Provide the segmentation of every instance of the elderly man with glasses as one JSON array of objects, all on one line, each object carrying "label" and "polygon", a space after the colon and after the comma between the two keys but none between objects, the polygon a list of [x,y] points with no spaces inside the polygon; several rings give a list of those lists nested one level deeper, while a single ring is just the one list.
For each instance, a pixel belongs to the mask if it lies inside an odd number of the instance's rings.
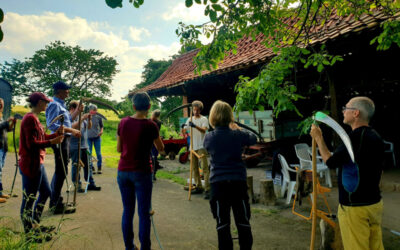
[{"label": "elderly man with glasses", "polygon": [[349,135],[353,148],[355,159],[355,163],[352,162],[344,144],[337,148],[335,152],[331,154],[325,143],[322,133],[319,127],[312,125],[311,132],[311,136],[315,139],[322,157],[329,168],[339,168],[338,180],[339,198],[338,217],[344,249],[383,249],[381,226],[383,206],[379,185],[383,167],[384,147],[384,142],[378,133],[368,125],[375,110],[374,102],[369,97],[353,97],[342,110],[344,118],[343,123],[350,126],[352,130]]}]

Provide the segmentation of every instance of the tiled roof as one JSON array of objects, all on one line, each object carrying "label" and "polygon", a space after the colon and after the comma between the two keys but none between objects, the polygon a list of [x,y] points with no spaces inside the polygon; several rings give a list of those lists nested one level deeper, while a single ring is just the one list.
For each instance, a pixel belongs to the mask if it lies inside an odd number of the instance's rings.
[{"label": "tiled roof", "polygon": [[[222,73],[249,67],[249,66],[265,62],[274,55],[272,49],[268,48],[263,45],[264,36],[261,34],[257,36],[255,41],[248,37],[244,37],[237,42],[237,54],[229,53],[221,63],[219,63],[218,68],[210,71],[202,71],[202,76],[197,75],[194,71],[196,67],[193,63],[193,59],[197,53],[198,49],[189,52],[177,58],[167,70],[153,83],[141,89],[141,91],[146,91],[150,92],[164,88],[172,87],[193,79],[212,74],[222,74]],[[366,28],[372,28],[388,18],[383,12],[376,12],[370,15],[364,14],[357,19],[352,15],[345,17],[340,17],[335,14],[322,26],[316,27],[311,30],[311,44],[324,43],[341,35],[351,32],[357,32]],[[400,13],[396,13],[396,18],[399,18]]]}]

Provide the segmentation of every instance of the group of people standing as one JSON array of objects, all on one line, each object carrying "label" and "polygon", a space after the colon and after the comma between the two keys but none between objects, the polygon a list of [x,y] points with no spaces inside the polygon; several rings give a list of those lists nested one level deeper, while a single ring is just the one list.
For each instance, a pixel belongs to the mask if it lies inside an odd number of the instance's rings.
[{"label": "group of people standing", "polygon": [[[246,167],[241,158],[242,148],[256,143],[256,136],[243,130],[234,123],[232,108],[228,103],[220,101],[215,102],[211,109],[209,119],[201,115],[203,104],[199,101],[193,101],[192,106],[194,116],[183,125],[182,129],[193,128],[192,138],[193,142],[193,149],[201,158],[193,157],[196,189],[198,193],[204,192],[205,198],[210,200],[210,206],[217,223],[218,240],[220,249],[232,249],[233,245],[230,230],[230,211],[232,207],[238,231],[241,249],[251,249],[253,242],[250,224],[250,210],[246,179]],[[123,236],[126,249],[139,249],[134,244],[133,222],[136,199],[138,203],[140,249],[147,250],[151,245],[150,239],[152,180],[152,170],[151,151],[153,146],[159,151],[163,151],[164,147],[159,134],[159,127],[150,119],[146,119],[150,108],[150,98],[147,93],[136,93],[132,99],[135,115],[122,119],[118,127],[117,138],[117,151],[121,153],[118,169],[117,179],[121,194],[123,206],[122,225]],[[202,186],[199,170],[199,159],[204,173],[205,187]],[[209,122],[216,129],[206,134],[209,127]],[[207,155],[211,158],[211,167],[208,166]]]},{"label": "group of people standing", "polygon": [[[54,213],[64,212],[66,207],[61,196],[61,188],[66,177],[68,160],[71,155],[73,166],[71,171],[75,181],[78,149],[77,144],[81,140],[81,159],[87,163],[87,139],[83,131],[93,127],[93,113],[83,114],[81,126],[76,119],[84,107],[73,101],[67,110],[64,100],[68,97],[70,86],[62,82],[58,82],[53,85],[55,95],[52,101],[42,93],[34,92],[27,100],[32,110],[22,119],[19,152],[20,157],[19,164],[24,194],[21,207],[21,218],[26,232],[49,232],[55,228],[40,226],[40,218],[46,200],[50,197],[50,207]],[[242,148],[257,143],[256,135],[242,129],[235,123],[231,106],[224,101],[216,101],[211,108],[208,119],[200,114],[204,105],[199,101],[193,101],[192,106],[194,116],[182,126],[183,130],[192,127],[193,150],[202,158],[193,157],[196,188],[197,192],[204,192],[204,198],[209,199],[212,214],[216,220],[219,249],[233,249],[230,225],[230,213],[232,209],[239,236],[240,249],[252,249],[253,240],[250,223],[251,214],[246,179],[246,168],[242,158]],[[368,124],[375,110],[375,106],[372,100],[366,97],[355,97],[349,101],[343,109],[344,123],[352,127],[350,137],[355,153],[355,163],[350,164],[350,157],[344,146],[340,147],[332,154],[325,143],[320,128],[313,124],[310,135],[315,139],[322,157],[330,168],[339,168],[338,182],[339,190],[339,200],[338,217],[345,249],[383,249],[381,227],[383,205],[379,187],[383,166],[382,161],[384,150],[383,139]],[[126,249],[139,249],[134,244],[133,222],[136,200],[138,204],[140,249],[150,249],[151,202],[155,160],[154,151],[162,152],[164,147],[159,131],[160,127],[159,114],[153,114],[152,119],[147,118],[151,104],[149,94],[140,91],[132,97],[134,115],[123,118],[118,125],[117,136],[117,151],[121,153],[118,168],[117,180],[123,204],[122,231]],[[4,155],[7,150],[5,138],[6,131],[10,131],[15,125],[15,119],[3,120],[0,112],[0,199],[9,198],[2,192],[1,179],[1,170],[4,164]],[[55,172],[50,185],[43,165],[46,147],[52,147],[55,154]],[[355,190],[348,190],[345,183],[349,177],[345,173],[350,165],[357,170]],[[89,179],[89,190],[101,190],[94,183],[89,165],[85,164],[85,179]],[[39,113],[46,111],[46,122],[52,133],[47,135],[38,118]],[[88,144],[97,143],[103,131],[102,123],[100,118],[94,140]],[[204,173],[205,184],[203,189],[199,171],[199,159]],[[0,111],[3,109],[4,103],[0,98]],[[206,155],[210,156],[210,167],[208,163]],[[208,133],[209,124],[214,128]],[[82,192],[82,186],[75,186]],[[58,119],[62,113],[64,119]],[[35,199],[38,191],[40,196]],[[101,171],[101,161],[98,169]]]},{"label": "group of people standing", "polygon": [[[79,113],[83,111],[84,106],[73,100],[66,108],[65,100],[69,95],[70,86],[61,81],[53,84],[54,96],[52,100],[42,93],[34,92],[26,100],[31,110],[22,119],[20,130],[19,155],[19,171],[22,177],[22,188],[23,194],[20,214],[25,233],[34,241],[40,241],[44,239],[36,236],[43,233],[49,233],[56,228],[52,226],[40,226],[40,218],[46,202],[50,197],[50,211],[55,214],[68,212],[68,207],[63,200],[61,192],[68,170],[69,159],[72,158],[72,182],[76,182],[76,171],[78,144],[78,140],[81,140],[81,160],[84,164],[84,178],[89,181],[88,190],[94,190],[98,191],[102,188],[95,185],[89,165],[87,130],[93,126],[92,117],[96,117],[97,106],[90,107],[91,113],[82,115],[80,126],[78,120]],[[7,150],[6,131],[10,131],[15,125],[15,119],[11,118],[1,124],[1,146],[2,158],[0,169],[4,166],[5,153]],[[46,153],[45,149],[49,147],[53,148],[55,159],[55,170],[51,182],[48,181],[44,163]],[[103,131],[103,125],[101,119],[93,119],[96,123],[95,132],[98,138],[94,138],[94,142],[99,139]],[[47,134],[39,120],[39,113],[46,111],[46,124],[51,133]],[[0,180],[0,192],[3,199],[10,198],[2,192],[1,177]],[[83,192],[80,183],[74,187]],[[101,154],[97,152],[97,157],[101,165]],[[51,235],[47,234],[45,240],[51,239]],[[5,102],[1,101],[1,112]],[[95,151],[99,152],[101,147],[97,146]],[[98,165],[99,173],[101,173],[101,166]]]}]

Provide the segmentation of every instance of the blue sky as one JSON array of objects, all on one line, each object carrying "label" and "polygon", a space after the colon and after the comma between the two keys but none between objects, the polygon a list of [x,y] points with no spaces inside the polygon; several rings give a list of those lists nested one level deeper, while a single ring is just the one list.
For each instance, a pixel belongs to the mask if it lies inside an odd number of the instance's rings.
[{"label": "blue sky", "polygon": [[119,64],[119,73],[113,82],[112,99],[119,101],[136,84],[140,82],[140,78],[143,67],[148,59],[166,59],[177,52],[180,47],[178,38],[175,33],[179,21],[195,24],[206,22],[203,7],[195,5],[189,9],[184,6],[184,0],[145,0],[144,4],[138,9],[134,8],[127,0],[123,0],[123,8],[111,9],[105,4],[105,0],[0,0],[0,6],[5,13],[5,19],[1,26],[5,36],[0,45],[0,62],[9,61],[13,58],[21,60],[32,55],[36,51],[53,41],[60,40],[72,46],[78,45],[86,49],[92,48],[100,50],[111,56],[115,57]]}]

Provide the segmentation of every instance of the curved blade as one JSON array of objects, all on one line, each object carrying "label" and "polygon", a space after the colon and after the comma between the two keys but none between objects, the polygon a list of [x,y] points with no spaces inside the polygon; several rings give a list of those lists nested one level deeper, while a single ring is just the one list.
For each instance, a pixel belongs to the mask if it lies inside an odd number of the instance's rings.
[{"label": "curved blade", "polygon": [[88,102],[101,105],[106,107],[110,109],[117,114],[118,117],[119,115],[118,111],[114,108],[114,107],[109,104],[96,99],[84,97],[81,100],[84,102]]},{"label": "curved blade", "polygon": [[345,145],[348,152],[352,161],[354,162],[354,153],[353,151],[351,142],[349,137],[345,130],[334,120],[330,117],[322,112],[317,112],[314,117],[314,120],[321,122],[327,125],[333,129],[339,136]]},{"label": "curved blade", "polygon": [[103,119],[103,120],[107,120],[107,118],[105,116],[98,112],[97,111],[95,115],[97,115]]},{"label": "curved blade", "polygon": [[47,129],[47,128],[51,126],[53,124],[59,120],[62,120],[62,122],[64,118],[64,114],[61,114],[57,116],[46,126],[46,131]]},{"label": "curved blade", "polygon": [[167,114],[164,118],[167,118],[168,117],[173,113],[177,111],[187,107],[191,107],[193,105],[190,103],[183,105],[176,108],[175,108],[169,112]]},{"label": "curved blade", "polygon": [[262,142],[264,141],[261,135],[262,134],[260,134],[256,131],[250,127],[249,127],[246,125],[236,121],[235,122],[238,126],[248,130],[252,132],[253,133],[258,136],[259,140]]}]

